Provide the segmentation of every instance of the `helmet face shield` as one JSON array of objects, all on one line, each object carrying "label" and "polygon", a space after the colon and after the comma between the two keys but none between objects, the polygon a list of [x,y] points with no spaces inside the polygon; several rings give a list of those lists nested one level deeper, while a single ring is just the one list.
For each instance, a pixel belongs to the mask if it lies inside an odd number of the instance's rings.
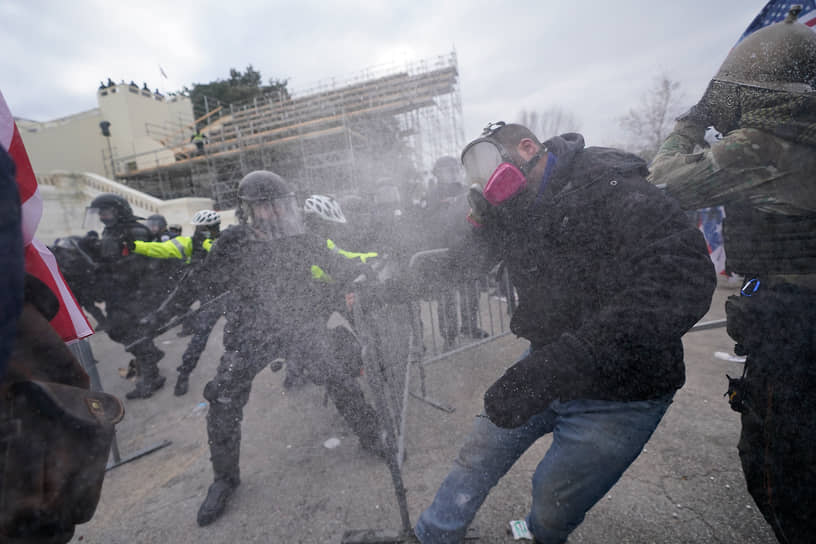
[{"label": "helmet face shield", "polygon": [[107,207],[100,208],[94,207],[87,207],[85,211],[85,215],[83,219],[82,227],[87,230],[100,231],[107,227],[112,226],[116,223],[117,219],[115,211],[111,208]]},{"label": "helmet face shield", "polygon": [[154,236],[167,229],[167,223],[162,219],[150,217],[144,221],[146,225]]},{"label": "helmet face shield", "polygon": [[287,195],[279,198],[268,200],[258,200],[246,202],[249,214],[249,220],[252,227],[269,238],[276,239],[305,234],[305,228],[301,207],[299,206],[295,195]]}]

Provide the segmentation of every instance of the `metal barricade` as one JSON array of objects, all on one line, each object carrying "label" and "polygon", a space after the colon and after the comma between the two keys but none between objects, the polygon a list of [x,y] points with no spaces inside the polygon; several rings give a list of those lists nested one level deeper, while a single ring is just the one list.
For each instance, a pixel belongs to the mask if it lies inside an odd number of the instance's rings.
[{"label": "metal barricade", "polygon": [[[402,465],[405,458],[404,439],[407,402],[410,396],[452,413],[452,408],[426,396],[424,366],[442,361],[450,355],[482,345],[509,333],[509,322],[514,306],[515,295],[506,273],[494,271],[490,276],[447,286],[443,281],[423,282],[418,297],[407,300],[385,296],[385,300],[367,300],[365,292],[354,294],[353,325],[361,345],[365,376],[385,433],[386,458],[401,517],[401,529],[395,531],[370,529],[346,531],[341,542],[348,544],[410,542],[412,531],[402,473]],[[408,269],[413,280],[423,261],[446,256],[447,249],[419,252],[411,258]],[[419,372],[420,393],[411,392],[412,370],[415,366]],[[474,328],[485,333],[476,335]]]}]

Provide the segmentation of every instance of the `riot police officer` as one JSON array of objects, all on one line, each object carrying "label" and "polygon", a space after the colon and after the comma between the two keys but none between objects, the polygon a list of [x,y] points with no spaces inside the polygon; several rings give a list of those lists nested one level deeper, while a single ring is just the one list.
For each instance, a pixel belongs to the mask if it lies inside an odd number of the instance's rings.
[{"label": "riot police officer", "polygon": [[[730,381],[729,396],[732,407],[741,413],[742,430],[738,448],[749,491],[781,543],[812,542],[816,524],[812,511],[816,502],[816,450],[812,447],[816,424],[816,345],[812,331],[816,313],[816,86],[816,33],[795,20],[801,7],[796,5],[785,20],[751,33],[731,51],[698,104],[681,117],[653,161],[651,181],[666,185],[666,191],[688,210],[724,204],[726,213],[723,230],[728,268],[747,279],[740,295],[730,297],[726,304],[728,334],[737,342],[736,352],[747,356],[744,377]],[[713,126],[725,136],[707,148],[702,137],[708,126]]]},{"label": "riot police officer", "polygon": [[343,302],[346,282],[358,275],[357,264],[326,249],[326,239],[306,234],[301,208],[286,182],[278,175],[268,171],[255,171],[244,177],[239,185],[238,225],[225,230],[202,265],[198,278],[214,297],[229,290],[223,341],[224,351],[215,378],[205,386],[204,396],[210,403],[207,425],[214,480],[198,513],[198,525],[208,525],[222,513],[230,496],[239,483],[239,459],[242,417],[254,377],[272,361],[279,358],[301,361],[312,382],[325,385],[328,395],[358,437],[363,448],[381,454],[382,442],[376,415],[367,402],[355,377],[337,360],[327,335],[326,320],[335,304]]},{"label": "riot police officer", "polygon": [[138,324],[140,319],[154,308],[165,294],[153,284],[150,259],[130,252],[128,248],[137,240],[148,241],[152,239],[149,229],[138,221],[126,199],[116,194],[105,193],[97,196],[86,210],[85,224],[101,222],[104,226],[96,257],[101,264],[97,272],[97,279],[107,316],[106,331],[111,340],[127,346],[126,350],[134,355],[137,379],[135,388],[125,395],[130,399],[149,397],[164,384],[165,378],[159,374],[158,362],[165,354],[155,346],[151,338],[134,344],[136,340],[147,336],[147,331]]}]

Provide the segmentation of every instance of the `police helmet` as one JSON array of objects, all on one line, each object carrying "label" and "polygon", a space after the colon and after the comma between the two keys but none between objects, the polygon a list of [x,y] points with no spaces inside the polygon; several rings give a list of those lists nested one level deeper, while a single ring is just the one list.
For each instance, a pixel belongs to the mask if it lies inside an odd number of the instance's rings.
[{"label": "police helmet", "polygon": [[269,171],[260,170],[252,172],[247,175],[240,181],[238,189],[238,196],[240,200],[245,201],[271,200],[293,194],[288,185],[281,176]]}]

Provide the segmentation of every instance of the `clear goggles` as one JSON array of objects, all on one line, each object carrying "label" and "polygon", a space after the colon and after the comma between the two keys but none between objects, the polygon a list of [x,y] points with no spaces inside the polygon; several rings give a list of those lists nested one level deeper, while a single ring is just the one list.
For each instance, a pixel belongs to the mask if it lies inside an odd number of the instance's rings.
[{"label": "clear goggles", "polygon": [[494,206],[498,206],[520,193],[527,185],[526,177],[522,170],[514,164],[507,153],[494,141],[487,139],[477,139],[467,146],[463,152],[462,159],[468,185],[477,184],[483,188],[482,192],[486,200]]},{"label": "clear goggles", "polygon": [[305,233],[305,226],[302,214],[302,209],[294,195],[289,195],[275,199],[251,201],[247,203],[250,221],[255,229],[274,239],[300,235]]}]

